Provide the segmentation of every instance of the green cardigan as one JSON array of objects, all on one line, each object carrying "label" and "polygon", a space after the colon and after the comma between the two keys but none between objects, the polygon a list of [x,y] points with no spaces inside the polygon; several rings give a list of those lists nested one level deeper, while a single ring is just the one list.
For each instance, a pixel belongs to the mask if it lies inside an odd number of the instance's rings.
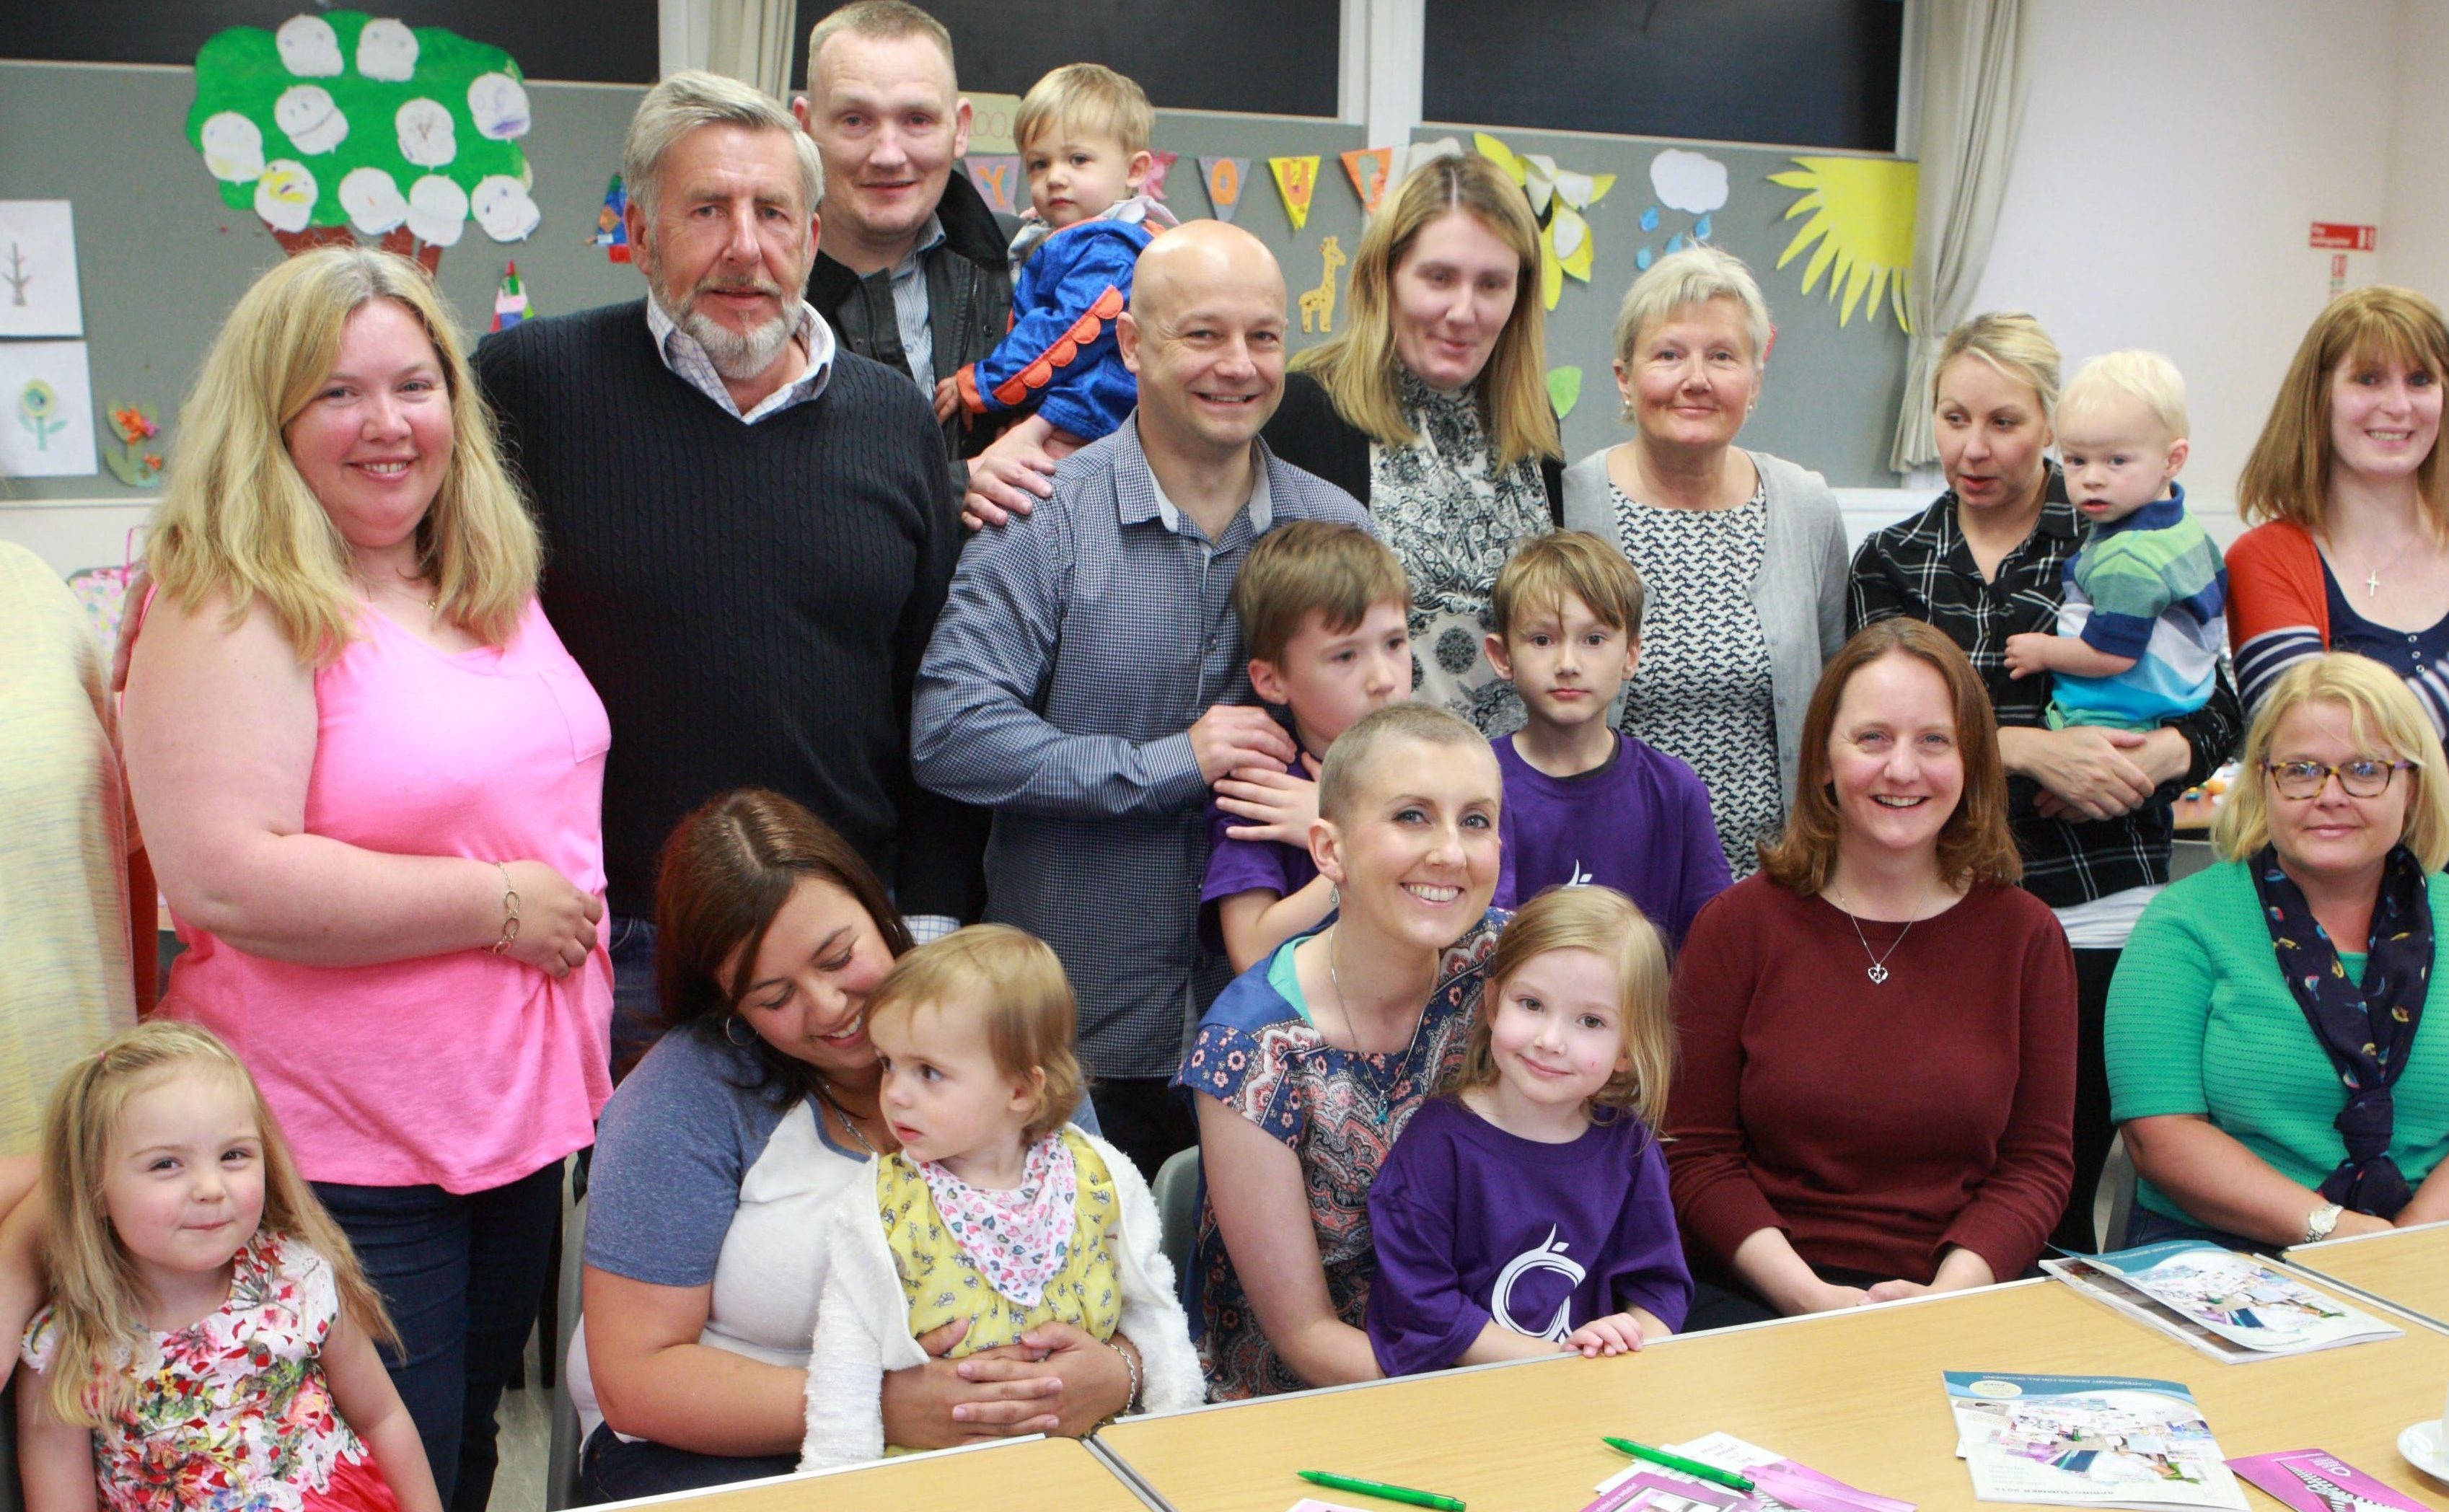
[{"label": "green cardigan", "polygon": [[[2332,1121],[2346,1100],[2346,1091],[2280,974],[2247,864],[2229,862],[2169,886],[2145,911],[2120,959],[2107,1004],[2105,1051],[2115,1120],[2165,1115],[2203,1115],[2286,1178],[2314,1189],[2345,1154]],[[2395,1130],[2389,1153],[2415,1186],[2449,1153],[2449,994],[2438,966],[2440,935],[2449,932],[2449,880],[2436,872],[2426,882],[2436,926],[2436,968],[2411,1056],[2394,1088]],[[2200,1223],[2148,1181],[2141,1181],[2136,1201],[2161,1216]],[[2364,958],[2345,954],[2345,969],[2360,982]]]}]

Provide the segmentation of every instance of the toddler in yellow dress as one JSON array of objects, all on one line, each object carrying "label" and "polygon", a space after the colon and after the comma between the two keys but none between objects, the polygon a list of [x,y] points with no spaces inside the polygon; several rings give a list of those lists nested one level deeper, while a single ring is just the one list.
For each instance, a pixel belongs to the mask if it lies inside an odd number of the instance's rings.
[{"label": "toddler in yellow dress", "polygon": [[1046,944],[1010,926],[977,924],[906,954],[869,998],[866,1025],[884,1070],[880,1108],[899,1149],[870,1160],[871,1181],[854,1181],[826,1217],[823,1251],[830,1257],[809,1361],[803,1471],[859,1462],[886,1453],[879,1399],[883,1372],[925,1364],[917,1337],[956,1320],[968,1323],[953,1355],[1026,1342],[1023,1336],[1049,1324],[1071,1324],[1121,1353],[1134,1382],[1127,1410],[1168,1411],[1199,1404],[1205,1393],[1147,1183],[1111,1145],[1065,1123],[1082,1098],[1082,1075],[1072,1051],[1077,1007],[1059,962]]}]

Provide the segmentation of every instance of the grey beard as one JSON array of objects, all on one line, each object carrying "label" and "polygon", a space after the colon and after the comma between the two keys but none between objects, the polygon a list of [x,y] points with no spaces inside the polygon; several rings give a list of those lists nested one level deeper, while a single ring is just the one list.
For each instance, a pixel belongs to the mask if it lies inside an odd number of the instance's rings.
[{"label": "grey beard", "polygon": [[796,332],[796,312],[786,310],[772,320],[742,333],[723,324],[708,315],[692,309],[675,316],[659,284],[649,280],[650,294],[668,318],[701,346],[721,378],[736,382],[751,379],[765,372],[778,359]]}]

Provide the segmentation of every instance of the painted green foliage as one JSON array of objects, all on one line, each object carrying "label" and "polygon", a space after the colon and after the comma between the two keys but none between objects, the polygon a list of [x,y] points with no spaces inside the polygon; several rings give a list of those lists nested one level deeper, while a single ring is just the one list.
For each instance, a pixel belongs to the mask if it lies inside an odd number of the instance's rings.
[{"label": "painted green foliage", "polygon": [[522,240],[537,223],[530,166],[518,141],[529,126],[529,102],[518,65],[505,51],[438,28],[417,28],[347,10],[295,17],[275,31],[244,27],[226,29],[204,43],[196,63],[197,96],[185,130],[232,208],[253,208],[284,240],[316,238],[311,228],[353,227],[361,234],[438,246],[453,244],[470,215],[497,242]]}]

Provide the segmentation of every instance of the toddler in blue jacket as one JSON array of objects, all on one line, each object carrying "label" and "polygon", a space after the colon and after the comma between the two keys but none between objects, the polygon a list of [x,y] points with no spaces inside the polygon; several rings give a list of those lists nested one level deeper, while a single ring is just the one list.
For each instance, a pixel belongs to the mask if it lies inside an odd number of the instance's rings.
[{"label": "toddler in blue jacket", "polygon": [[935,399],[939,419],[961,410],[974,417],[1036,406],[1020,426],[1035,433],[1027,437],[1059,454],[1116,431],[1136,404],[1136,381],[1119,354],[1113,324],[1128,300],[1136,258],[1155,234],[1177,223],[1169,209],[1142,191],[1153,161],[1148,145],[1154,112],[1144,91],[1132,80],[1097,64],[1060,67],[1040,79],[1023,99],[1014,123],[1032,202],[1009,253],[1016,279],[1012,326],[993,352],[939,383]]}]

